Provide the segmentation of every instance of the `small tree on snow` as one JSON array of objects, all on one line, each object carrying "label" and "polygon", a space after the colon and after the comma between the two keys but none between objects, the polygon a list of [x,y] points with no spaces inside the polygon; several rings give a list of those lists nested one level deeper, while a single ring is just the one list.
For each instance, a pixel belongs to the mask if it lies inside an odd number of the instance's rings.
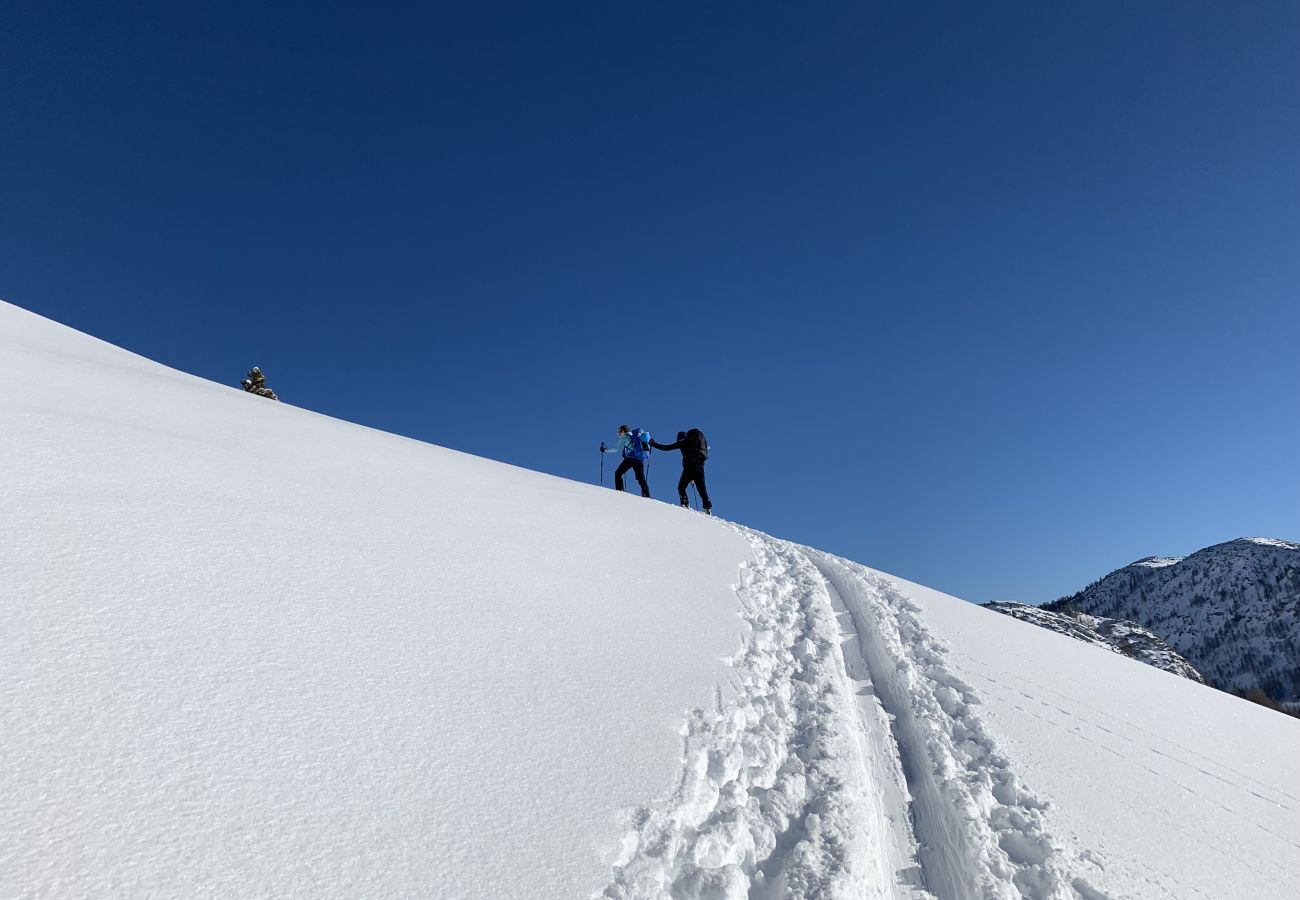
[{"label": "small tree on snow", "polygon": [[245,391],[251,393],[274,400],[278,400],[278,396],[266,384],[266,378],[258,367],[254,366],[241,384]]}]

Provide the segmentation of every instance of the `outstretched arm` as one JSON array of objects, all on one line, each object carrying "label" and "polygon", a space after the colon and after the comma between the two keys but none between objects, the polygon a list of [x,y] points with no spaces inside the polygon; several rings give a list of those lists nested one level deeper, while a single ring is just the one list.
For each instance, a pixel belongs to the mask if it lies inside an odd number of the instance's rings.
[{"label": "outstretched arm", "polygon": [[667,445],[661,444],[652,439],[648,442],[652,448],[663,451],[668,451],[677,450],[681,448],[683,442],[679,441]]}]

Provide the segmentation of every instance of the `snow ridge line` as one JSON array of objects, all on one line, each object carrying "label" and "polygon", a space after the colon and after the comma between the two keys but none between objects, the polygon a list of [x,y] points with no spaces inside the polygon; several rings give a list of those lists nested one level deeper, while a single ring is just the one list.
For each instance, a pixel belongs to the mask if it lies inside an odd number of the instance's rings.
[{"label": "snow ridge line", "polygon": [[919,608],[886,578],[856,563],[804,548],[853,618],[859,637],[859,645],[881,703],[892,718],[894,734],[912,797],[913,825],[920,845],[919,859],[927,888],[943,900],[1072,900],[1080,896],[1095,900],[1106,896],[1070,873],[1071,855],[1052,840],[1046,829],[1045,805],[1020,783],[978,716],[979,696],[946,666],[947,646],[928,632],[918,616]]},{"label": "snow ridge line", "polygon": [[691,710],[683,727],[683,769],[677,788],[664,800],[636,811],[616,859],[611,882],[596,896],[618,900],[793,900],[896,897],[895,878],[882,843],[891,827],[862,757],[858,720],[840,646],[840,631],[823,576],[800,549],[739,526],[730,526],[751,542],[756,562],[743,568],[737,591],[743,614],[742,645],[730,662],[736,671],[731,689],[718,694],[713,710]]}]

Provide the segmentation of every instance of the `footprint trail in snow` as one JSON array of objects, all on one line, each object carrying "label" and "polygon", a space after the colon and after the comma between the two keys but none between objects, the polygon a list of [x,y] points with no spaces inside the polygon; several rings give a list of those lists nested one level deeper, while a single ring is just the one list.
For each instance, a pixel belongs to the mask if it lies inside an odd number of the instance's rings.
[{"label": "footprint trail in snow", "polygon": [[1045,806],[1017,779],[980,720],[978,694],[945,666],[947,647],[927,632],[914,605],[888,579],[862,566],[732,525],[750,542],[756,555],[736,587],[743,613],[742,645],[731,661],[736,675],[709,710],[693,710],[683,729],[684,770],[672,795],[633,814],[609,884],[598,896],[617,900],[777,900],[781,898],[888,898],[892,900],[1065,900],[1106,897],[1075,874],[1080,862],[1054,843],[1047,830]]}]

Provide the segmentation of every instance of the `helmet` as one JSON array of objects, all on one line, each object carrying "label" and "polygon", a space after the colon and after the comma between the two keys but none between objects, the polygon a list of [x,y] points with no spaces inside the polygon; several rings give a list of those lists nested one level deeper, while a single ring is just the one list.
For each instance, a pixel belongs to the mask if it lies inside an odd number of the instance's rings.
[{"label": "helmet", "polygon": [[251,371],[255,373],[261,374],[260,370],[261,369],[256,366],[254,366]]}]

